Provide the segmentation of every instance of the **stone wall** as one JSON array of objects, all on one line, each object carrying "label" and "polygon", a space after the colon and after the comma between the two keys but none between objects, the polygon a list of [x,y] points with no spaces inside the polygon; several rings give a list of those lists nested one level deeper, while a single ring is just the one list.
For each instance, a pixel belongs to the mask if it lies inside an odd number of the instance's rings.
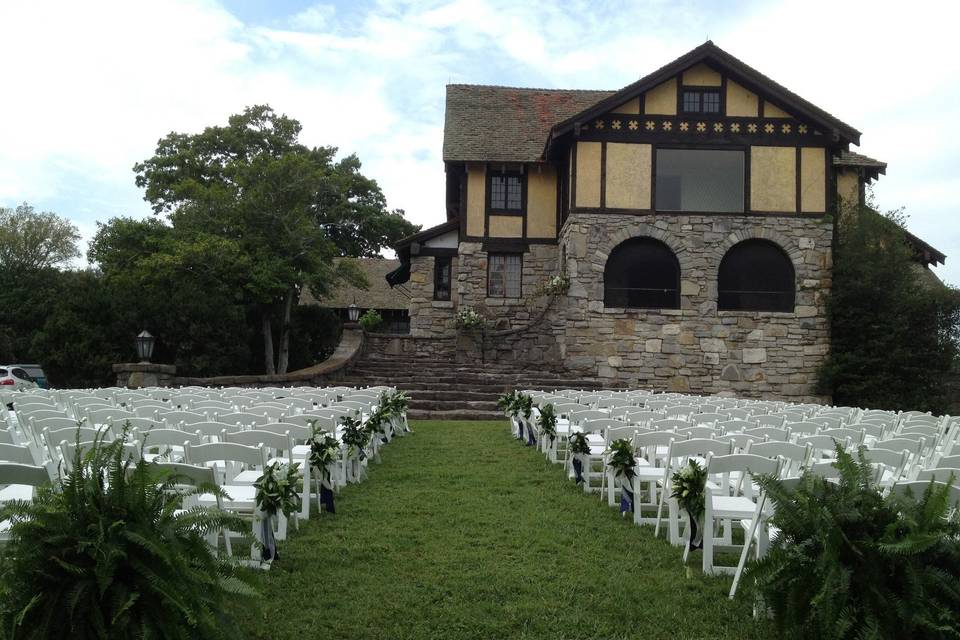
[{"label": "stone wall", "polygon": [[[455,266],[453,303],[444,306],[432,301],[433,258],[414,257],[411,273],[411,338],[370,342],[373,353],[455,358],[460,361],[512,361],[524,366],[567,370],[579,376],[596,377],[631,386],[706,394],[729,393],[741,396],[823,401],[814,393],[816,373],[830,347],[824,297],[830,291],[832,226],[821,218],[796,216],[676,215],[660,217],[606,213],[602,214],[571,214],[560,233],[560,245],[531,245],[523,260],[523,296],[518,299],[487,298],[487,254],[479,243],[461,243]],[[736,243],[751,238],[764,238],[778,244],[792,260],[796,276],[796,306],[791,313],[717,311],[717,273],[724,253]],[[675,252],[681,269],[681,309],[659,310],[604,308],[603,271],[610,252],[625,239],[646,236],[661,240]],[[452,321],[457,308],[472,307],[492,320],[486,333],[457,335]],[[538,287],[559,272],[562,255],[571,281],[569,293],[554,299],[533,296]],[[429,337],[448,340],[425,341]]]},{"label": "stone wall", "polygon": [[[802,400],[821,399],[814,396],[815,374],[830,346],[824,301],[831,285],[831,225],[821,219],[790,216],[769,217],[680,215],[658,218],[611,214],[572,214],[562,230],[561,241],[571,282],[567,298],[565,330],[557,336],[563,360],[568,369],[647,387],[706,394],[729,392],[748,397],[776,397]],[[796,306],[793,313],[717,311],[717,272],[724,253],[735,244],[749,238],[764,238],[781,246],[793,262],[797,281]],[[681,308],[674,310],[644,310],[603,308],[603,272],[609,254],[621,241],[640,236],[654,237],[668,245],[675,252],[681,268]]]}]

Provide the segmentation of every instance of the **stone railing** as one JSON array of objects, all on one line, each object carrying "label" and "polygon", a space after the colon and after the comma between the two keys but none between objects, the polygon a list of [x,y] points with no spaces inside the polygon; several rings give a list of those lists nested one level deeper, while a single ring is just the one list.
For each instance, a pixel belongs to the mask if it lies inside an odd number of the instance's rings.
[{"label": "stone railing", "polygon": [[282,374],[273,374],[221,376],[203,378],[197,377],[179,377],[172,375],[174,368],[169,365],[154,365],[150,364],[134,365],[114,365],[114,370],[117,374],[117,386],[136,388],[140,386],[150,386],[146,382],[143,367],[161,368],[167,374],[158,386],[229,386],[252,387],[281,386],[322,386],[342,378],[356,360],[362,355],[365,341],[364,332],[358,327],[345,327],[342,333],[340,342],[333,354],[321,363],[299,370]]}]

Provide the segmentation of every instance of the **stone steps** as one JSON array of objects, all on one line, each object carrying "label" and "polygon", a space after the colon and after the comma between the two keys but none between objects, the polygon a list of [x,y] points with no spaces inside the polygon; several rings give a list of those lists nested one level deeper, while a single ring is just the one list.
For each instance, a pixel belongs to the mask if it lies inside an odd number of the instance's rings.
[{"label": "stone steps", "polygon": [[610,388],[608,382],[578,377],[567,372],[545,369],[539,366],[531,369],[520,363],[460,363],[444,360],[418,360],[407,357],[382,357],[361,359],[339,383],[349,386],[389,385],[410,394],[409,415],[411,419],[476,420],[502,420],[505,416],[496,408],[496,400],[500,394],[516,389],[591,389]]}]

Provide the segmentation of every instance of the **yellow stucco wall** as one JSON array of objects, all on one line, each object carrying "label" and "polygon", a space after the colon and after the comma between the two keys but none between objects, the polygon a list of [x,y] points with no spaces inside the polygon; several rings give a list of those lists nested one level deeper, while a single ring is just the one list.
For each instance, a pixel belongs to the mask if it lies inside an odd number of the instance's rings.
[{"label": "yellow stucco wall", "polygon": [[837,192],[838,196],[848,203],[857,203],[859,200],[859,177],[856,171],[850,170],[843,170],[837,172]]},{"label": "yellow stucco wall", "polygon": [[575,198],[577,207],[600,207],[601,147],[601,142],[588,142],[578,141],[577,146],[576,171],[576,191]]},{"label": "yellow stucco wall", "polygon": [[750,181],[751,207],[752,211],[769,212],[796,212],[796,149],[792,147],[776,147],[754,146],[751,149]]},{"label": "yellow stucco wall", "polygon": [[721,74],[703,63],[700,63],[683,72],[682,81],[684,85],[693,86],[721,86]]},{"label": "yellow stucco wall", "polygon": [[778,107],[774,105],[769,102],[765,102],[764,109],[764,117],[771,118],[792,118],[792,116]]},{"label": "yellow stucco wall", "polygon": [[826,150],[822,148],[807,147],[801,149],[801,173],[800,177],[801,199],[801,211],[813,213],[826,212]]},{"label": "yellow stucco wall", "polygon": [[644,109],[646,114],[659,115],[676,115],[677,103],[677,86],[676,79],[671,79],[650,90],[645,94],[644,101]]},{"label": "yellow stucco wall", "polygon": [[607,143],[606,160],[606,183],[605,204],[607,208],[642,209],[651,209],[651,161],[652,155],[651,144]]},{"label": "yellow stucco wall", "polygon": [[484,236],[485,190],[485,166],[481,163],[468,163],[467,168],[468,172],[467,179],[467,216],[466,233],[470,236]]},{"label": "yellow stucco wall", "polygon": [[640,109],[639,98],[636,97],[612,110],[612,113],[633,114],[640,114]]},{"label": "yellow stucco wall", "polygon": [[514,238],[518,238],[522,237],[523,227],[523,220],[522,216],[495,216],[491,215],[489,219],[489,237]]},{"label": "yellow stucco wall", "polygon": [[726,108],[728,116],[741,117],[758,117],[759,104],[757,95],[738,84],[728,79],[726,91]]},{"label": "yellow stucco wall", "polygon": [[533,168],[528,172],[527,193],[527,236],[535,238],[556,238],[557,196],[557,181],[556,170],[551,166],[547,166],[540,169]]}]

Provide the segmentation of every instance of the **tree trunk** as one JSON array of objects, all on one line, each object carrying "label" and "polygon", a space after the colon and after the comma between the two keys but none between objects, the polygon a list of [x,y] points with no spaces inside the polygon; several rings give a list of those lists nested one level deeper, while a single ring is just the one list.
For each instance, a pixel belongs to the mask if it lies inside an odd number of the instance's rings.
[{"label": "tree trunk", "polygon": [[268,306],[262,309],[262,329],[264,346],[265,366],[265,370],[266,374],[275,374],[273,341],[271,320]]},{"label": "tree trunk", "polygon": [[291,287],[285,295],[282,325],[280,336],[279,359],[277,369],[277,373],[282,374],[287,373],[289,361],[289,344],[290,336],[292,307],[296,292],[295,288]]}]

